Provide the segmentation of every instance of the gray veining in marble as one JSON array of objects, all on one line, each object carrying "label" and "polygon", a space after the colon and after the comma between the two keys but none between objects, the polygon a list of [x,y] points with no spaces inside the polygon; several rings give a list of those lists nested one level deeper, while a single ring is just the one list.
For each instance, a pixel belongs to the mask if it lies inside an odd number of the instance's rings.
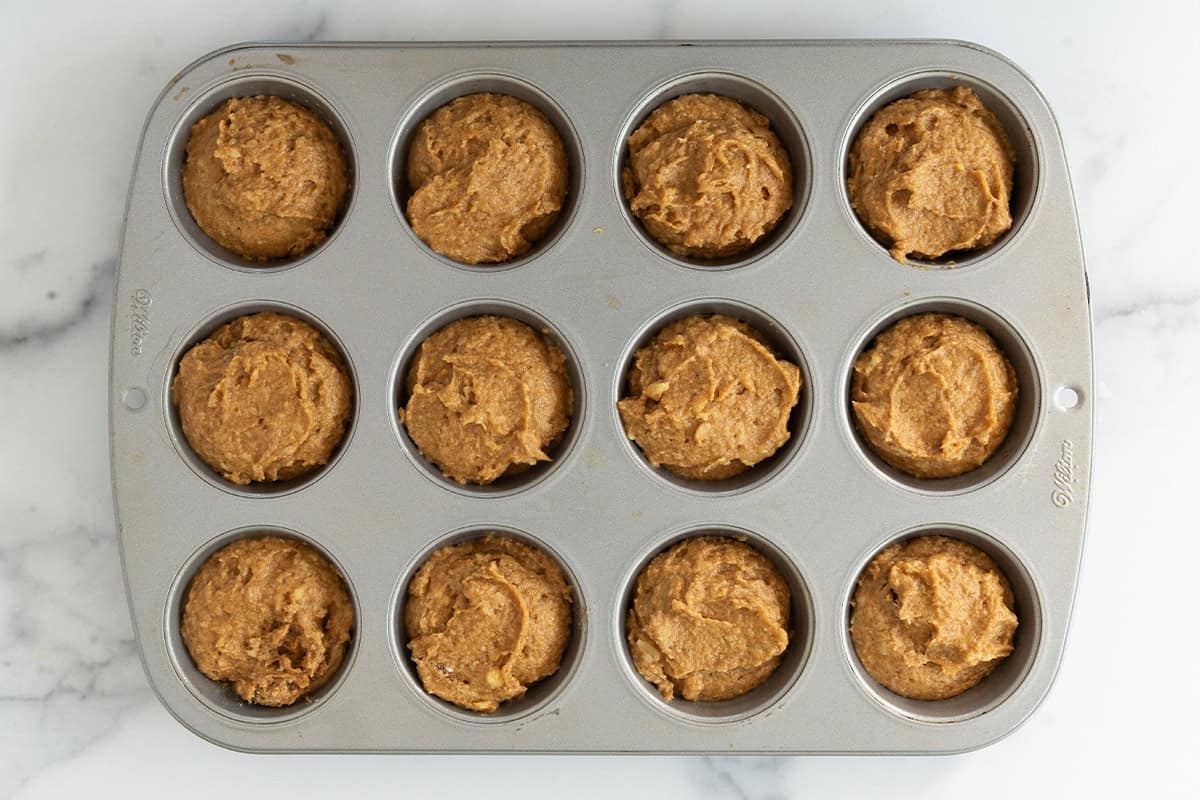
[{"label": "gray veining in marble", "polygon": [[[0,90],[7,114],[0,131],[0,557],[0,796],[197,796],[223,790],[232,796],[258,785],[299,796],[344,790],[348,775],[369,795],[393,790],[402,777],[416,793],[454,797],[485,775],[500,797],[543,793],[597,798],[621,793],[765,799],[831,795],[956,796],[967,782],[978,782],[978,797],[1011,797],[1014,793],[1194,795],[1190,718],[1200,703],[1194,682],[1172,680],[1196,664],[1195,636],[1169,647],[1175,633],[1195,629],[1178,611],[1195,603],[1190,581],[1162,580],[1199,555],[1192,509],[1195,467],[1185,450],[1198,434],[1193,398],[1200,392],[1200,274],[1192,249],[1200,160],[1185,156],[1195,147],[1194,2],[1051,4],[1030,0],[983,7],[964,4],[824,3],[608,2],[584,12],[564,5],[464,3],[458,8],[388,3],[208,3],[202,12],[177,0],[152,4],[116,0],[102,5],[6,3],[0,28]],[[1057,112],[1074,172],[1096,316],[1098,450],[1091,531],[1070,645],[1057,685],[1035,719],[1008,740],[975,754],[942,759],[446,758],[246,757],[213,748],[183,731],[149,696],[133,645],[113,537],[104,399],[112,271],[133,150],[146,110],[176,69],[215,46],[248,39],[622,38],[649,36],[953,36],[981,41],[1029,69]],[[1149,661],[1131,643],[1154,647]]]}]

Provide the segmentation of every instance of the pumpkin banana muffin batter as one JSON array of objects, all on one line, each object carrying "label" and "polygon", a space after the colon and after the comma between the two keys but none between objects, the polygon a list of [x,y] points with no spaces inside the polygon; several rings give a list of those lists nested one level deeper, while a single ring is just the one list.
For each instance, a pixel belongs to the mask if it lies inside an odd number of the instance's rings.
[{"label": "pumpkin banana muffin batter", "polygon": [[567,192],[569,169],[566,153],[559,133],[540,111],[527,102],[503,94],[485,93],[462,96],[435,111],[417,127],[407,154],[407,217],[416,235],[438,253],[465,264],[498,264],[523,254],[550,229],[562,210]]},{"label": "pumpkin banana muffin batter", "polygon": [[790,437],[788,422],[803,382],[798,366],[777,357],[766,343],[762,335],[744,323],[725,315],[694,315],[669,324],[636,353],[628,378],[629,395],[617,403],[626,434],[636,443],[654,466],[661,466],[687,479],[718,480],[735,476],[775,453]]},{"label": "pumpkin banana muffin batter", "polygon": [[671,701],[677,693],[687,700],[727,700],[742,695],[764,682],[777,668],[788,645],[791,594],[785,581],[767,558],[746,543],[722,536],[700,536],[687,539],[655,557],[637,578],[634,597],[627,616],[627,640],[637,672],[657,687],[664,700]]},{"label": "pumpkin banana muffin batter", "polygon": [[925,313],[902,319],[881,333],[867,350],[857,357],[853,370],[851,401],[856,426],[872,450],[892,466],[918,478],[944,478],[963,474],[983,464],[1003,444],[1014,418],[1018,388],[1015,370],[988,333],[980,326],[961,317],[938,313]]},{"label": "pumpkin banana muffin batter", "polygon": [[328,462],[343,437],[353,407],[352,385],[340,355],[322,334],[306,322],[280,313],[264,312],[238,318],[222,326],[185,353],[171,385],[172,400],[178,408],[183,433],[190,447],[203,461],[228,480],[238,484],[296,478]]},{"label": "pumpkin banana muffin batter", "polygon": [[628,160],[621,173],[623,191],[631,209],[652,236],[671,251],[687,257],[715,260],[743,253],[774,228],[793,203],[792,168],[789,156],[766,117],[730,98],[713,94],[688,94],[669,101],[657,108],[628,138]]},{"label": "pumpkin banana muffin batter", "polygon": [[263,260],[300,256],[322,242],[345,201],[349,185],[347,163],[338,140],[330,127],[309,109],[274,96],[231,98],[191,127],[181,181],[187,206],[200,229],[222,246],[249,260]]},{"label": "pumpkin banana muffin batter", "polygon": [[869,231],[889,247],[894,258],[903,263],[909,255],[932,260],[949,252],[976,249],[990,245],[1011,228],[1010,200],[1013,186],[1014,151],[998,119],[969,88],[959,86],[952,89],[928,89],[892,103],[875,113],[857,136],[850,151],[847,186],[852,207]]},{"label": "pumpkin banana muffin batter", "polygon": [[505,701],[524,696],[529,686],[557,672],[572,633],[572,591],[558,565],[544,551],[498,533],[436,550],[410,581],[404,613],[409,649],[425,690],[464,709],[492,713]]},{"label": "pumpkin banana muffin batter", "polygon": [[573,410],[574,396],[562,351],[530,326],[509,317],[486,315],[458,320],[440,329],[422,343],[407,376],[408,403],[398,411],[401,422],[420,451],[448,477],[461,484],[490,484],[502,476],[515,474],[539,462],[552,460],[548,453],[567,430]]},{"label": "pumpkin banana muffin batter", "polygon": [[1013,636],[1018,624],[1012,590],[1006,577],[984,552],[959,540],[931,534],[885,547],[868,565],[859,579],[852,600],[850,632],[859,660],[870,675],[893,692],[912,699],[935,700],[956,696],[980,682],[1013,651]]},{"label": "pumpkin banana muffin batter", "polygon": [[230,682],[235,692],[247,702],[274,707],[287,706],[315,692],[330,680],[345,659],[355,622],[354,606],[339,574],[324,556],[305,543],[282,537],[268,536],[237,540],[212,554],[190,581],[181,621],[181,638],[198,669],[212,680]]}]

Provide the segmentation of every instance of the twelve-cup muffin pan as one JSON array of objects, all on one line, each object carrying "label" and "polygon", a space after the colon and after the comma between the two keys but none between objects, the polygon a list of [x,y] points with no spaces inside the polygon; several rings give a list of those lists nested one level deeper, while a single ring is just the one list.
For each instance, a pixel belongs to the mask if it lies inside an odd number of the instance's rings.
[{"label": "twelve-cup muffin pan", "polygon": [[[133,619],[148,678],[165,706],[190,730],[221,745],[249,751],[930,753],[968,750],[997,740],[1026,720],[1051,686],[1064,647],[1084,537],[1091,467],[1092,359],[1087,285],[1072,192],[1059,132],[1043,97],[1017,66],[977,45],[942,40],[616,43],[252,44],[214,52],[182,71],[162,93],[145,126],[130,190],[114,310],[110,392],[113,475],[122,557]],[[343,353],[356,391],[353,418],[335,456],[313,475],[277,484],[239,488],[218,477],[189,451],[168,390],[182,353],[226,320],[268,308],[316,324]],[[407,654],[400,621],[406,582],[433,549],[484,531],[503,531],[541,546],[560,562],[574,587],[575,631],[559,672],[489,716],[463,711],[423,692]],[[949,263],[899,264],[858,223],[845,192],[845,156],[857,129],[879,107],[920,88],[969,85],[1000,118],[1017,153],[1012,230],[994,245]],[[358,615],[352,649],[337,677],[308,700],[282,710],[252,706],[196,671],[179,637],[180,606],[190,577],[208,555],[234,538],[267,531],[302,538],[327,555],[346,578]],[[634,351],[667,321],[714,310],[746,320],[803,370],[804,384],[787,443],[776,455],[735,479],[706,485],[657,471],[624,435],[616,409]],[[566,352],[576,397],[575,417],[549,463],[487,487],[457,486],[424,460],[396,420],[406,366],[423,337],[452,320],[480,313],[508,314],[543,330]],[[538,106],[563,137],[571,168],[568,199],[557,225],[527,254],[501,266],[468,267],[434,254],[404,221],[403,157],[413,129],[428,113],[457,96],[482,91],[508,93]],[[675,541],[703,531],[743,537],[775,561],[793,591],[791,645],[769,681],[734,701],[665,703],[633,668],[622,629],[634,578],[649,559]],[[794,162],[795,204],[776,229],[744,256],[707,264],[681,259],[650,240],[624,205],[619,176],[627,134],[664,100],[688,92],[717,92],[767,115]],[[983,324],[1007,353],[1020,379],[1019,407],[1006,444],[983,467],[952,480],[917,480],[891,469],[862,445],[851,420],[848,397],[852,360],[883,327],[905,315],[932,310],[953,312]],[[300,259],[255,266],[222,249],[198,230],[183,201],[180,175],[189,127],[228,97],[279,95],[315,110],[340,137],[352,172],[349,200],[326,242]],[[994,558],[1013,584],[1020,623],[1013,654],[978,686],[950,700],[923,703],[893,695],[864,673],[848,640],[849,600],[857,574],[891,540],[938,531],[975,543]]]}]

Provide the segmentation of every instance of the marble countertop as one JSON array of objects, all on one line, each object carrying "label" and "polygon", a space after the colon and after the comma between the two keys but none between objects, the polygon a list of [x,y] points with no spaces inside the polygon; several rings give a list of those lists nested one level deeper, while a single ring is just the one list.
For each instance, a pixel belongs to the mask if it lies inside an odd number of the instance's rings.
[{"label": "marble countertop", "polygon": [[[1195,516],[1186,505],[1196,472],[1188,451],[1200,432],[1193,409],[1200,385],[1200,278],[1189,234],[1198,217],[1193,188],[1200,183],[1192,35],[1200,16],[1194,3],[1048,2],[1025,0],[979,7],[950,2],[760,3],[606,2],[583,14],[553,3],[462,3],[458,8],[359,2],[109,2],[4,4],[0,54],[5,120],[0,127],[0,430],[0,796],[243,796],[254,790],[297,797],[360,790],[449,798],[486,783],[501,796],[632,796],[769,798],[882,794],[903,797],[1126,794],[1191,795],[1200,790],[1187,762],[1197,741],[1189,717],[1200,710],[1196,671],[1194,563],[1200,556]],[[974,754],[939,758],[462,757],[248,756],[222,750],[186,732],[156,703],[141,672],[123,592],[110,495],[105,396],[113,276],[127,185],[142,120],[160,90],[179,68],[210,49],[242,40],[797,37],[964,37],[1013,57],[1038,82],[1059,117],[1073,174],[1092,286],[1096,355],[1096,457],[1089,537],[1071,637],[1056,686],[1040,711],[1010,738]]]}]

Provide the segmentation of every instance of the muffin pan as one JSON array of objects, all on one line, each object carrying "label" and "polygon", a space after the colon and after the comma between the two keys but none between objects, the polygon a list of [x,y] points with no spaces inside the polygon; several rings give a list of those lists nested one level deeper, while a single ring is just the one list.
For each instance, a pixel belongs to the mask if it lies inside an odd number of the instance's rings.
[{"label": "muffin pan", "polygon": [[[109,401],[115,503],[130,607],[147,676],[163,704],[188,728],[217,744],[248,751],[928,753],[962,751],[991,743],[1015,729],[1046,696],[1063,652],[1084,538],[1092,453],[1092,356],[1086,276],[1066,162],[1053,116],[1032,82],[1010,62],[974,44],[935,41],[662,42],[658,43],[251,44],[215,52],[182,71],[159,97],[144,130],[130,190],[115,302]],[[344,354],[355,389],[354,416],[335,458],[311,475],[281,484],[237,488],[210,471],[186,446],[168,388],[185,349],[234,316],[267,309],[298,315],[324,331]],[[490,716],[465,712],[423,693],[406,652],[400,617],[406,583],[432,548],[492,529],[546,548],[574,584],[575,632],[560,672]],[[967,84],[999,115],[1017,152],[1012,231],[991,247],[949,263],[901,265],[859,225],[845,194],[845,157],[856,130],[879,106],[919,88]],[[250,706],[197,671],[179,640],[181,594],[204,558],[228,540],[264,531],[302,538],[326,554],[344,575],[358,613],[354,642],[340,673],[309,701],[282,710]],[[685,481],[653,468],[624,434],[615,408],[633,352],[665,323],[688,313],[727,312],[757,326],[805,375],[789,443],[768,461],[728,482]],[[423,336],[455,318],[500,312],[536,325],[563,347],[576,393],[576,415],[550,463],[487,487],[462,487],[443,478],[417,451],[396,419],[405,366]],[[527,255],[502,266],[469,267],[441,258],[415,237],[404,220],[403,156],[413,126],[443,102],[478,90],[510,93],[538,106],[562,133],[572,170],[568,201],[556,226]],[[648,239],[618,191],[624,138],[659,102],[696,90],[731,95],[770,117],[794,164],[796,205],[775,230],[747,254],[710,264],[682,259]],[[633,668],[623,634],[632,581],[651,557],[680,538],[703,531],[744,537],[772,559],[793,589],[792,642],[773,678],[741,698],[715,703],[664,702]],[[916,480],[886,467],[857,438],[847,403],[853,358],[888,322],[930,309],[958,313],[986,326],[1013,362],[1022,384],[1017,418],[1003,448],[981,469],[952,480]],[[253,266],[217,246],[198,229],[183,205],[180,172],[189,127],[227,97],[271,93],[307,105],[328,121],[343,143],[352,172],[349,200],[326,243],[299,259]],[[1013,655],[980,685],[953,699],[923,703],[894,696],[864,673],[848,640],[849,601],[858,572],[881,547],[898,538],[934,532],[957,536],[988,551],[1013,583],[1020,622]]]}]

